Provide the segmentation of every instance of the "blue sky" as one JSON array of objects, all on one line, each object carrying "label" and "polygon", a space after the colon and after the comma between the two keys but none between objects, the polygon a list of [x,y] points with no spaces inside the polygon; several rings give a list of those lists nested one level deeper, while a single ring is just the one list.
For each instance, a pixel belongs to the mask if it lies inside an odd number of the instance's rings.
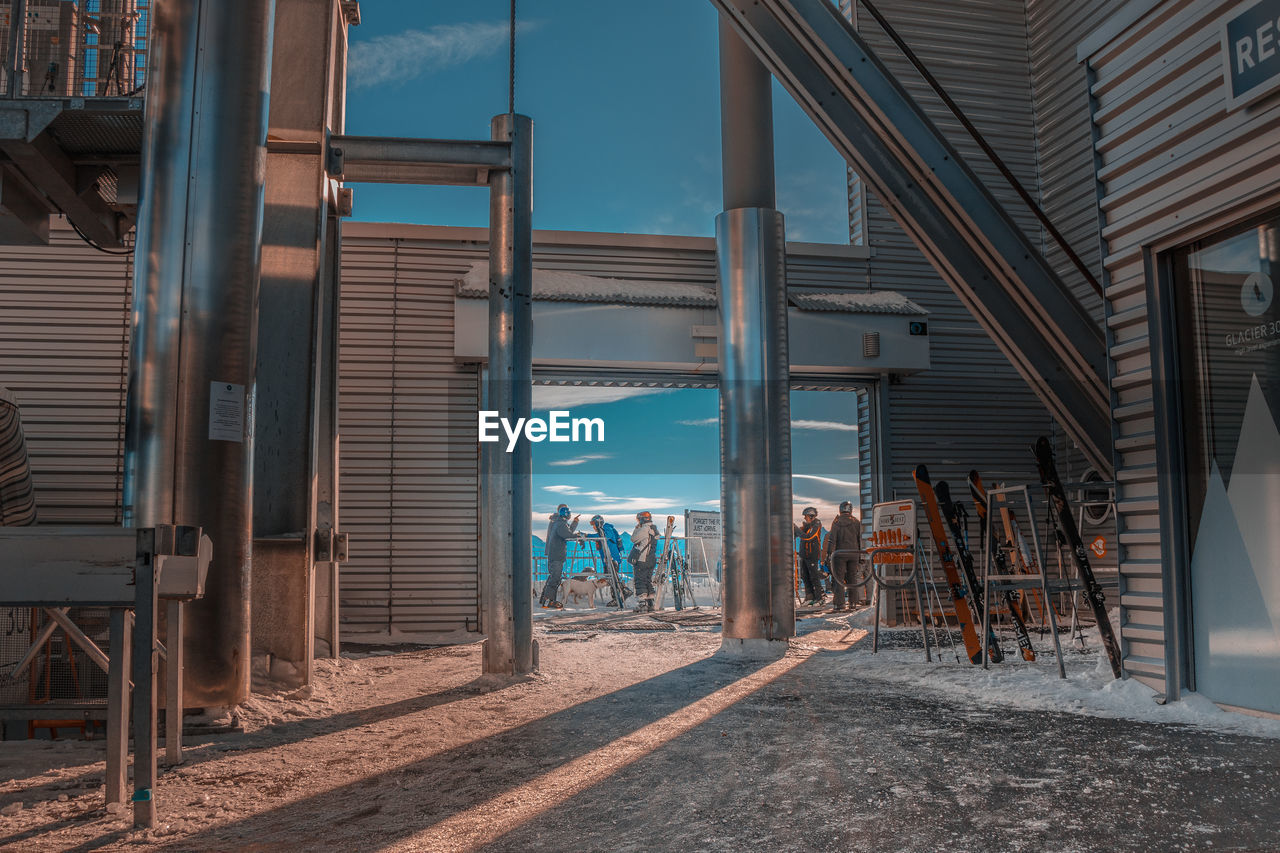
[{"label": "blue sky", "polygon": [[[518,7],[516,108],[534,119],[535,228],[710,236],[721,205],[717,13],[707,0],[650,0],[641,4],[592,0],[523,0]],[[438,138],[488,138],[490,118],[507,110],[507,0],[362,0],[362,24],[351,31],[347,133]],[[588,516],[599,511],[622,529],[630,529],[638,509],[681,517],[685,508],[716,508],[719,499],[717,402],[714,390],[683,390],[655,394],[615,389],[537,389],[535,400],[607,421],[604,447],[541,444],[535,448],[534,531],[561,500]],[[790,98],[774,86],[777,197],[792,241],[847,243],[845,164]],[[793,394],[793,452],[797,509],[812,502],[828,520],[840,499],[856,497],[856,410],[854,394],[808,392]],[[474,227],[487,225],[488,193],[478,189],[355,185],[355,219]]]},{"label": "blue sky", "polygon": [[[524,0],[518,4],[516,107],[535,121],[535,228],[711,236],[721,197],[716,10],[705,0],[650,0],[624,3],[595,0]],[[507,110],[507,1],[362,0],[362,24],[351,31],[347,127],[348,133],[443,138],[488,138],[490,118]],[[779,208],[787,215],[789,239],[820,242],[847,242],[845,166],[832,147],[780,88],[774,91]],[[487,224],[487,193],[476,189],[357,185],[355,219],[474,226]]]}]

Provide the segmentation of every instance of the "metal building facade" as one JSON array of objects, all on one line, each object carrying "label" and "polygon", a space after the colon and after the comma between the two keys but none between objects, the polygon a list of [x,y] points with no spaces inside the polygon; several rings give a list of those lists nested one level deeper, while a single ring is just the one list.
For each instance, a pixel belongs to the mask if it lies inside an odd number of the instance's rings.
[{"label": "metal building facade", "polygon": [[1169,434],[1172,413],[1161,404],[1169,377],[1172,342],[1156,307],[1160,283],[1154,269],[1161,253],[1280,205],[1280,100],[1273,95],[1242,109],[1228,109],[1224,83],[1221,23],[1245,4],[1215,0],[1211,2],[1132,2],[1123,7],[1079,48],[1088,68],[1102,217],[1103,261],[1107,276],[1106,320],[1112,375],[1114,430],[1127,613],[1128,671],[1173,697],[1195,682],[1187,625],[1185,523],[1178,517],[1177,436]]}]

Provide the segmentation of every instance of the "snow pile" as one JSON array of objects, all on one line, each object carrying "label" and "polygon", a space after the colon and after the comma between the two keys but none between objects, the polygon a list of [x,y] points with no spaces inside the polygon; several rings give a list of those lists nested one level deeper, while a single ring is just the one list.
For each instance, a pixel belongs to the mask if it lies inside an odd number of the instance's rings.
[{"label": "snow pile", "polygon": [[928,315],[927,311],[901,294],[890,291],[861,292],[839,291],[803,291],[793,290],[790,294],[790,300],[796,307],[810,311],[838,311],[854,313],[875,313],[917,315]]},{"label": "snow pile", "polygon": [[[715,307],[717,303],[715,287],[688,283],[641,281],[604,278],[559,270],[534,269],[533,273],[533,296],[535,300],[554,301],[571,301],[618,304],[641,304],[692,307]],[[458,281],[457,295],[470,298],[486,298],[489,291],[489,267],[487,262],[475,262]]]},{"label": "snow pile", "polygon": [[1183,725],[1223,732],[1280,739],[1280,720],[1224,711],[1207,698],[1193,694],[1177,702],[1158,705],[1155,690],[1134,679],[1115,680],[1095,635],[1087,644],[1085,654],[1072,648],[1064,635],[1063,648],[1067,679],[1059,679],[1050,639],[1033,638],[1039,657],[1033,664],[1021,660],[1011,642],[1005,644],[1006,660],[985,670],[962,661],[957,663],[949,645],[945,645],[932,663],[925,662],[922,649],[884,649],[872,655],[869,638],[858,644],[845,664],[855,676],[898,684],[913,684],[928,690],[941,692],[968,705],[1059,712],[1148,722]]}]

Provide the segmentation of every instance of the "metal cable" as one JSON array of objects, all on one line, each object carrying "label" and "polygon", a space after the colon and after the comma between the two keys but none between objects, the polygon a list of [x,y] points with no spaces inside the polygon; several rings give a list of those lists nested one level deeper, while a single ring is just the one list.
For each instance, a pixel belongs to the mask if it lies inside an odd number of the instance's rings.
[{"label": "metal cable", "polygon": [[515,115],[515,73],[516,51],[516,0],[511,0],[510,5],[509,48],[509,80],[508,103],[508,114]]},{"label": "metal cable", "polygon": [[1103,287],[1088,267],[1070,246],[1045,213],[958,105],[870,0],[859,0],[908,60],[977,143],[981,149],[1077,269],[1100,297],[1104,296]]}]

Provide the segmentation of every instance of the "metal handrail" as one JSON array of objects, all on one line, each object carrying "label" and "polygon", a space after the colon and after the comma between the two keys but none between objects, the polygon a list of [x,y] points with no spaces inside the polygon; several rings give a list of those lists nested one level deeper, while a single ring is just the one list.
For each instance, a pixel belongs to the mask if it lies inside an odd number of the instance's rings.
[{"label": "metal handrail", "polygon": [[885,18],[871,0],[859,0],[903,54],[977,143],[981,149],[1081,274],[1100,297],[1104,295],[1103,287],[1088,267],[1067,242],[1040,206],[1023,186],[994,149],[918,57]]}]

